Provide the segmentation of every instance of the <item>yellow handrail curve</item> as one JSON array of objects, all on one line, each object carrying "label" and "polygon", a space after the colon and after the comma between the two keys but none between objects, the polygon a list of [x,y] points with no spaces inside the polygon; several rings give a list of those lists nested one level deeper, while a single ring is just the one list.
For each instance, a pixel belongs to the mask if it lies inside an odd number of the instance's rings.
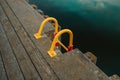
[{"label": "yellow handrail curve", "polygon": [[38,39],[42,37],[42,32],[44,27],[46,23],[50,21],[54,21],[55,25],[55,30],[54,34],[57,34],[58,32],[58,26],[59,28],[58,22],[55,18],[51,17],[47,18],[41,23],[41,24],[37,33],[35,34],[34,35],[35,38]]},{"label": "yellow handrail curve", "polygon": [[[51,58],[53,58],[57,56],[57,53],[53,50],[55,49],[55,45],[57,42],[61,44],[59,40],[58,40],[61,35],[65,33],[68,33],[70,38],[69,39],[69,45],[67,49],[67,51],[69,51],[73,49],[73,34],[71,30],[67,29],[62,29],[64,30],[59,31],[54,38],[50,49],[48,52],[48,54],[49,54]],[[64,46],[63,43],[62,45]],[[66,48],[66,47],[65,46],[65,48]]]}]

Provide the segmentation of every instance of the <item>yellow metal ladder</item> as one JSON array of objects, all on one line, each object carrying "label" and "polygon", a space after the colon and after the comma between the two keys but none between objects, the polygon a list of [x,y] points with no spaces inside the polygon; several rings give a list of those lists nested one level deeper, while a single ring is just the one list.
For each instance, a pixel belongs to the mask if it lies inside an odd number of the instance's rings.
[{"label": "yellow metal ladder", "polygon": [[[58,33],[58,21],[54,18],[50,17],[46,19],[42,22],[38,31],[35,35],[34,33],[34,37],[37,39],[40,39],[42,36],[42,31],[44,27],[47,22],[52,20],[53,22],[54,20],[55,26],[54,38],[49,51],[48,52],[49,56],[52,58],[56,57],[57,55],[57,54],[54,50],[56,46],[58,46],[59,43],[66,51],[70,51],[73,50],[73,34],[71,30],[67,29],[60,30]],[[69,34],[70,39],[69,40],[69,45],[67,48],[60,40],[59,42],[59,37],[64,34],[65,33]]]}]

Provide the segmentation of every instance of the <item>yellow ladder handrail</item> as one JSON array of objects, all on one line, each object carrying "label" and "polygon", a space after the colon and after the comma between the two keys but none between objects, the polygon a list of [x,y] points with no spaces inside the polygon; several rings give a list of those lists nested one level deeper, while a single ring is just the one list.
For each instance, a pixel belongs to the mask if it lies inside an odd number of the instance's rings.
[{"label": "yellow ladder handrail", "polygon": [[55,25],[55,30],[54,34],[57,34],[59,25],[58,26],[58,22],[55,18],[51,17],[48,17],[50,18],[46,18],[41,24],[37,33],[35,34],[34,35],[35,38],[38,39],[42,37],[42,32],[44,27],[46,23],[50,21],[54,21]]},{"label": "yellow ladder handrail", "polygon": [[[73,49],[73,34],[71,30],[67,29],[62,29],[64,30],[59,31],[54,38],[51,46],[49,52],[48,50],[48,54],[49,54],[51,58],[53,58],[57,56],[57,53],[53,50],[55,49],[55,45],[58,41],[58,43],[61,41],[58,40],[61,35],[65,33],[68,33],[70,38],[69,39],[69,45],[67,49],[67,51],[69,51]],[[63,45],[63,44],[62,43],[62,45]]]}]

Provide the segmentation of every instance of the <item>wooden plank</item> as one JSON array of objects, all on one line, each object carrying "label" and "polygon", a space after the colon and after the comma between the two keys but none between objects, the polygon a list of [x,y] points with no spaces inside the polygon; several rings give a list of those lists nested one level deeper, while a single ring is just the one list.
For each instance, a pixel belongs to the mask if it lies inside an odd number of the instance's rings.
[{"label": "wooden plank", "polygon": [[[29,4],[24,4],[24,1],[22,0],[21,1],[17,0],[8,0],[10,1],[7,0],[9,5],[11,6],[14,12],[19,19],[19,20],[23,26],[25,30],[30,37],[30,38],[34,44],[38,47],[41,54],[39,54],[38,54],[40,59],[41,59],[41,55],[45,58],[42,59],[45,59],[49,65],[49,61],[52,61],[48,54],[47,53],[48,49],[50,48],[51,42],[49,38],[43,38],[39,40],[37,40],[33,37],[34,33],[36,33],[37,30],[35,26],[34,28],[32,27],[36,25],[36,24],[32,22],[37,21],[39,21],[35,18],[31,19],[29,19],[33,17],[26,15],[28,14],[32,13],[28,11],[33,10],[31,9],[26,11],[25,7],[26,9],[28,6],[27,5]],[[52,71],[50,70],[49,69],[49,68],[45,68],[48,69],[51,74],[51,71],[53,75],[53,72],[56,76],[56,73],[54,73],[54,69],[50,68],[53,70]],[[20,14],[21,15],[23,16],[21,18]],[[14,2],[17,4],[12,3]],[[23,5],[22,6],[22,7],[19,6]],[[25,14],[25,15],[23,15],[21,14]],[[22,11],[20,12],[17,11]],[[35,17],[37,17],[36,15]],[[49,24],[48,26],[50,26]],[[59,77],[58,75],[57,77]],[[41,17],[40,18],[41,20]]]},{"label": "wooden plank", "polygon": [[[7,76],[4,68],[3,61],[1,55],[2,54],[0,50],[0,80],[7,80]],[[1,23],[0,26],[1,28]],[[0,33],[1,35],[1,31]]]},{"label": "wooden plank", "polygon": [[[27,3],[24,3],[24,0],[21,0],[21,1],[20,0],[5,0],[8,1],[8,4],[11,6],[14,12],[19,19],[19,20],[23,26],[29,37],[30,37],[30,38],[34,42],[35,45],[37,45],[37,47],[41,48],[39,50],[42,52],[42,54],[44,54],[46,55],[49,57],[47,54],[45,54],[49,49],[50,48],[51,42],[50,39],[48,37],[43,37],[42,39],[37,40],[34,38],[34,36],[33,36],[36,32],[38,30],[38,28],[36,29],[36,27],[32,27],[35,26],[37,23],[36,24],[35,23],[33,23],[34,21],[38,21],[38,19],[36,19],[36,17],[39,17],[39,19],[41,19],[40,22],[43,19],[37,15],[37,16],[35,16],[34,10],[30,8],[30,9],[28,8],[29,5]],[[32,13],[34,15],[35,18],[33,18],[33,16],[32,17],[27,15],[27,14],[31,14],[31,11],[33,11]],[[49,23],[48,26],[46,25],[46,27],[52,26]],[[45,53],[42,52],[43,50],[46,51]],[[22,14],[25,14],[25,15],[22,15]],[[25,7],[27,8],[26,10]],[[14,3],[16,3],[15,5]],[[22,5],[22,7],[20,7]],[[22,15],[22,17],[20,15]],[[31,18],[33,18],[32,20]],[[13,2],[15,2],[13,3]],[[29,9],[27,10],[27,9]],[[19,11],[21,11],[19,12]],[[39,23],[41,23],[39,22]],[[28,25],[28,24],[30,24]],[[45,50],[44,49],[45,48]],[[23,9],[23,10],[22,10]],[[29,11],[30,11],[30,12]],[[29,19],[30,19],[30,20]],[[51,28],[51,27],[50,27]],[[44,47],[44,48],[43,48]],[[45,58],[46,58],[46,57]]]},{"label": "wooden plank", "polygon": [[[19,39],[19,38],[16,34],[16,33],[12,27],[12,26],[9,21],[7,17],[6,17],[4,12],[1,10],[2,14],[0,15],[1,17],[0,18],[1,22],[4,27],[4,29],[6,33],[7,36],[12,48],[13,48],[13,50],[17,59],[21,69],[26,80],[32,80],[30,79],[35,80],[40,80],[40,75],[39,77],[38,73],[35,68],[31,61],[31,60],[27,54],[25,50],[23,45],[22,45],[20,40]],[[6,4],[5,3],[5,2],[1,0],[2,7],[3,5],[4,7],[8,5]],[[9,9],[9,7],[6,7],[6,9]]]},{"label": "wooden plank", "polygon": [[[68,53],[66,53],[62,55],[58,56],[58,59],[54,59],[52,63],[51,61],[50,64],[56,73],[58,76],[59,74],[60,79],[63,80],[98,80],[96,76],[95,77],[94,73],[90,72],[90,71],[84,63],[82,62],[81,61],[76,55],[72,54],[74,51]],[[54,66],[55,65],[57,66]]]},{"label": "wooden plank", "polygon": [[[38,32],[39,27],[42,22],[44,19],[45,18],[41,15],[34,9],[26,2],[24,1],[26,0],[13,0],[9,1],[11,0],[6,0],[10,5],[15,13],[16,15],[17,13],[17,18],[18,16],[21,21],[21,23],[25,24],[30,27],[27,27],[32,29],[33,29],[33,30],[35,33]],[[52,24],[48,23],[47,23],[44,28],[43,30],[43,34],[44,33],[48,36],[52,38],[53,38],[53,34],[54,28]],[[23,14],[25,15],[20,15]]]},{"label": "wooden plank", "polygon": [[[2,27],[0,25],[0,49],[1,53],[0,53],[2,57],[4,64],[7,74],[7,75],[9,79],[10,80],[24,80],[24,78],[21,71],[20,70],[19,66],[14,55],[9,43],[6,36],[4,31]],[[7,80],[7,79],[3,74],[0,78],[0,80],[3,80],[1,79],[6,80]],[[1,13],[1,6],[0,8],[0,15]],[[1,67],[0,70],[2,69]]]},{"label": "wooden plank", "polygon": [[[45,80],[57,80],[57,78],[49,66],[44,59],[40,53],[41,52],[37,49],[29,38],[22,25],[23,24],[20,24],[18,19],[16,17],[12,11],[9,11],[11,10],[7,7],[6,9],[6,5],[5,7],[4,5],[6,13],[8,16],[11,22],[14,27],[15,30],[22,42],[24,46],[24,48],[25,48],[33,63],[37,70],[41,76],[42,79]],[[5,6],[4,0],[2,4],[4,4]]]},{"label": "wooden plank", "polygon": [[[19,18],[23,24],[27,24],[25,25],[29,26],[29,28],[33,29],[33,31],[37,32],[41,23],[44,19],[45,18],[41,15],[34,9],[24,0],[6,0],[10,6],[11,6],[17,17],[19,17]],[[43,28],[43,32],[48,32],[54,30],[53,24],[52,26],[50,23],[47,23],[44,29]]]},{"label": "wooden plank", "polygon": [[77,48],[75,52],[78,57],[81,61],[82,62],[86,65],[89,70],[91,70],[91,72],[95,72],[94,73],[98,78],[100,80],[110,80],[108,79],[109,77],[99,68],[90,60],[89,59],[87,56],[83,55],[83,53],[79,50]]},{"label": "wooden plank", "polygon": [[[58,76],[59,74],[60,79],[68,80],[72,79],[70,80],[109,80],[108,76],[105,75],[104,72],[103,72],[96,66],[95,65],[95,64],[91,62],[88,58],[83,55],[83,53],[82,53],[77,49],[73,49],[75,50],[66,53],[57,57],[60,59],[54,59],[52,63],[51,61],[50,64],[55,71]],[[56,65],[56,66],[53,65],[57,64]],[[63,74],[64,72],[64,76]]]}]

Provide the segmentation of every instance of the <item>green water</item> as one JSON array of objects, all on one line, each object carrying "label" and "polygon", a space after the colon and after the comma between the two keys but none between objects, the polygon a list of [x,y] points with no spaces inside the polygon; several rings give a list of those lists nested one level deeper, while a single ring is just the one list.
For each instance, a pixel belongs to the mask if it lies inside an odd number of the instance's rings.
[{"label": "green water", "polygon": [[[44,13],[48,15],[56,18],[59,22],[62,28],[68,28],[72,30],[74,34],[74,44],[75,48],[79,48],[82,52],[92,51],[98,58],[97,64],[106,74],[111,75],[115,73],[120,75],[120,52],[120,4],[119,6],[120,2],[119,0],[30,0],[30,3],[35,3],[38,7],[44,11]],[[65,39],[63,42],[67,42]]]}]

